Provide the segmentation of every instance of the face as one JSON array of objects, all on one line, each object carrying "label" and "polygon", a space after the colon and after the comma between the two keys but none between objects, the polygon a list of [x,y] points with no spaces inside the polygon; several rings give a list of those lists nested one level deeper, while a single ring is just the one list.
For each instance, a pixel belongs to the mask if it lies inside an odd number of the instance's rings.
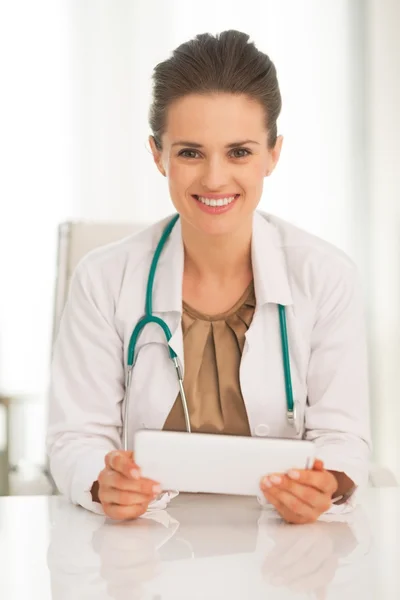
[{"label": "face", "polygon": [[231,233],[251,223],[253,214],[261,198],[264,178],[271,174],[278,161],[282,142],[281,136],[272,150],[268,148],[268,138],[263,107],[257,102],[244,95],[220,94],[205,95],[188,95],[176,101],[169,107],[165,132],[162,138],[162,150],[158,151],[151,136],[150,142],[155,162],[160,172],[168,178],[171,199],[185,225],[210,235],[226,234]]}]

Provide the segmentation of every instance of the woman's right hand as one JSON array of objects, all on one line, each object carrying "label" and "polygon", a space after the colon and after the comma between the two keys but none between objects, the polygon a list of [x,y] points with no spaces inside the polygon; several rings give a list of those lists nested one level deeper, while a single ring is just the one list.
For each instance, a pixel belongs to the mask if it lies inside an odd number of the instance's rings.
[{"label": "woman's right hand", "polygon": [[159,495],[161,488],[157,482],[142,477],[139,468],[134,461],[133,453],[129,451],[112,451],[105,456],[105,467],[98,476],[98,498],[106,515],[111,518],[117,520],[135,519],[144,514],[147,510],[149,503]]}]

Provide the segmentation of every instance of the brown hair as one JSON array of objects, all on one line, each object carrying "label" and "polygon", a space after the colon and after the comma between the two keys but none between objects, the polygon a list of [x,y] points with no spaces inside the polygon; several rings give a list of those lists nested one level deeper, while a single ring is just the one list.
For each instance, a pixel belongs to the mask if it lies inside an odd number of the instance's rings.
[{"label": "brown hair", "polygon": [[219,92],[243,94],[261,103],[265,111],[265,122],[268,133],[268,146],[271,148],[275,146],[277,135],[277,121],[281,108],[281,98],[275,66],[268,56],[257,49],[254,43],[249,41],[249,35],[235,30],[228,30],[214,36],[208,33],[200,34],[193,39],[182,44],[174,50],[171,57],[156,66],[153,73],[153,100],[149,114],[149,122],[157,149],[162,150],[161,138],[165,130],[168,107],[172,102],[189,94],[205,94]]}]

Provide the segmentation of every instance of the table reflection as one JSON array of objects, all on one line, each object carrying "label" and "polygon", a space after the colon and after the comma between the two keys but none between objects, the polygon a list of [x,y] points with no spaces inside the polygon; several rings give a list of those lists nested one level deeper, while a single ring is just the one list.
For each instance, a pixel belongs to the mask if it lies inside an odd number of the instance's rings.
[{"label": "table reflection", "polygon": [[188,495],[179,497],[167,510],[151,511],[138,521],[116,523],[70,505],[61,497],[52,515],[52,533],[48,556],[54,600],[78,599],[151,600],[175,598],[227,597],[231,598],[260,597],[260,592],[274,591],[274,598],[310,597],[320,600],[327,597],[328,590],[340,589],[342,598],[354,583],[370,549],[371,541],[368,522],[361,507],[337,522],[322,521],[311,525],[297,526],[284,524],[271,509],[261,510],[251,499]]}]

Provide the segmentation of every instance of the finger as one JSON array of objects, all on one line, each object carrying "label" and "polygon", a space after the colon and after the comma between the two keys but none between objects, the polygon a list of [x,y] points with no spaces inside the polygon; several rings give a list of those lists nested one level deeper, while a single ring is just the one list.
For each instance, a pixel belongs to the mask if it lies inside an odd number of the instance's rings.
[{"label": "finger", "polygon": [[298,524],[304,524],[308,522],[306,518],[300,515],[293,512],[285,505],[275,496],[269,493],[269,490],[264,490],[264,494],[267,500],[275,507],[277,511],[283,519],[289,523]]},{"label": "finger", "polygon": [[309,536],[305,535],[300,537],[294,542],[293,546],[281,548],[277,545],[270,554],[266,556],[263,566],[263,570],[265,574],[269,574],[271,578],[285,576],[287,572],[294,565],[301,561],[305,553],[308,549],[308,544]]},{"label": "finger", "polygon": [[100,490],[99,494],[99,498],[102,504],[115,504],[125,506],[131,506],[133,505],[149,503],[156,495],[147,495],[139,493],[118,490],[113,488],[105,488]]},{"label": "finger", "polygon": [[[290,572],[287,573],[287,584],[291,586],[298,585],[300,592],[300,587],[305,581],[309,582],[310,587],[302,587],[304,591],[318,586],[322,583],[318,577],[319,572],[325,571],[325,565],[330,563],[332,556],[332,549],[330,544],[324,544],[322,548],[318,540],[314,546],[304,553],[302,559],[295,564],[291,565]],[[316,582],[314,586],[311,583],[314,578]],[[325,545],[328,547],[325,549]]]},{"label": "finger", "polygon": [[134,462],[133,452],[131,451],[117,450],[110,452],[106,455],[105,459],[107,465],[107,462],[112,462],[117,456],[121,455]]},{"label": "finger", "polygon": [[143,515],[147,511],[148,505],[147,503],[143,504],[137,504],[129,506],[123,506],[115,504],[104,504],[103,506],[105,514],[110,518],[114,520],[128,520],[135,519]]},{"label": "finger", "polygon": [[322,565],[315,571],[304,575],[299,579],[290,583],[289,586],[291,590],[298,593],[314,591],[323,589],[326,586],[330,584],[334,577],[338,566],[338,559],[332,556]]},{"label": "finger", "polygon": [[324,493],[317,489],[311,486],[302,484],[289,478],[288,476],[283,476],[281,482],[277,487],[287,491],[297,498],[311,507],[318,510],[320,514],[328,510],[332,504],[332,500],[330,494]]},{"label": "finger", "polygon": [[304,519],[304,522],[313,522],[318,518],[319,514],[317,510],[306,504],[301,500],[297,498],[287,491],[274,486],[264,492],[267,498],[272,498],[284,506],[287,511]]},{"label": "finger", "polygon": [[122,474],[123,475],[128,478],[139,479],[141,475],[139,468],[134,461],[132,452],[122,451],[113,451],[106,455],[105,459],[105,463],[107,467]]},{"label": "finger", "polygon": [[315,459],[314,464],[312,468],[314,469],[312,470],[323,471],[324,469],[324,462],[319,459]]},{"label": "finger", "polygon": [[325,470],[321,471],[317,470],[290,470],[287,474],[289,478],[299,483],[313,487],[318,490],[331,496],[333,495],[337,488],[337,482],[335,477],[330,472]]},{"label": "finger", "polygon": [[269,572],[275,576],[279,576],[291,571],[292,567],[302,561],[304,557],[315,544],[315,540],[311,534],[310,530],[303,535],[299,537],[296,532],[297,538],[293,540],[289,547],[286,543],[284,547],[276,546],[271,553],[265,560],[264,565],[266,572]]},{"label": "finger", "polygon": [[161,488],[157,481],[145,478],[141,478],[138,480],[134,479],[130,479],[122,475],[119,472],[108,469],[104,469],[100,474],[98,479],[101,486],[113,488],[120,490],[142,493],[148,495],[157,494],[161,492]]}]

